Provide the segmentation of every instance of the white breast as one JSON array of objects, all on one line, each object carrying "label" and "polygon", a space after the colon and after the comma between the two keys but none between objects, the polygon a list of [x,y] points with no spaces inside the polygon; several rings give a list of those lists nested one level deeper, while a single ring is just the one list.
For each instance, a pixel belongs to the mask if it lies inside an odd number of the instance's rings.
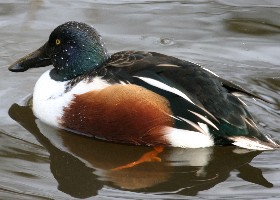
[{"label": "white breast", "polygon": [[98,90],[103,89],[110,86],[107,82],[103,80],[99,77],[94,78],[91,83],[84,81],[79,82],[71,91],[65,93],[65,89],[68,81],[61,82],[52,80],[49,74],[50,74],[50,70],[42,74],[42,75],[37,82],[34,89],[33,98],[33,109],[34,115],[42,121],[47,124],[55,127],[59,127],[58,121],[62,116],[64,107],[69,105],[75,94],[82,94],[92,90]]}]

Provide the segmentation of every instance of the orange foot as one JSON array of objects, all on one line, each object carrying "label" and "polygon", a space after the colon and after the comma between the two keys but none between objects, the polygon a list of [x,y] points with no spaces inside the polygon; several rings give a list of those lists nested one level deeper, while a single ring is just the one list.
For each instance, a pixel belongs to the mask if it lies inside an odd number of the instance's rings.
[{"label": "orange foot", "polygon": [[161,162],[161,157],[160,159],[157,155],[163,151],[165,149],[162,147],[154,147],[154,150],[148,152],[142,155],[138,160],[127,164],[122,166],[117,167],[112,169],[112,171],[122,170],[123,169],[130,168],[145,162]]}]

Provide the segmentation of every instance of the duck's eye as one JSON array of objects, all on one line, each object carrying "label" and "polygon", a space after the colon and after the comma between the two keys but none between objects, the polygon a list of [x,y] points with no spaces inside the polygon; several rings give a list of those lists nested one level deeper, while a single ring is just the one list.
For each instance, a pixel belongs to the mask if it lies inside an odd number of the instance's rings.
[{"label": "duck's eye", "polygon": [[60,45],[61,44],[61,40],[60,39],[56,39],[55,42],[56,45]]}]

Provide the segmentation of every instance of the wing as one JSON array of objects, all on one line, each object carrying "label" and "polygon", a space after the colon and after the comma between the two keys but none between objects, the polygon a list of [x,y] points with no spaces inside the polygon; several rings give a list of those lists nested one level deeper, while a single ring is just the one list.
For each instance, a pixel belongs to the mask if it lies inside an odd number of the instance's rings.
[{"label": "wing", "polygon": [[225,88],[231,93],[237,96],[241,94],[241,95],[245,95],[250,96],[250,97],[259,99],[267,103],[270,103],[271,105],[271,102],[265,99],[258,95],[254,94],[251,92],[234,83],[221,78],[219,78],[220,82],[222,83],[224,88]]},{"label": "wing", "polygon": [[[171,67],[172,72],[172,68],[177,67],[182,68],[178,70],[180,71],[182,70],[186,72],[188,70],[188,75],[195,74],[194,69],[195,69],[202,73],[203,76],[208,75],[217,79],[222,85],[225,88],[231,93],[233,94],[237,93],[245,95],[262,100],[268,103],[272,103],[267,100],[249,91],[234,83],[221,78],[217,75],[209,70],[203,67],[191,62],[180,60],[176,58],[153,52],[135,51],[124,51],[113,54],[110,60],[109,65],[114,67],[125,68],[131,73],[145,69],[152,69],[157,71],[155,72],[169,72]],[[165,66],[167,68],[161,68]]]},{"label": "wing", "polygon": [[176,127],[194,130],[203,129],[204,132],[210,131],[215,137],[216,143],[224,143],[235,141],[235,137],[248,136],[259,139],[264,141],[268,141],[267,137],[259,132],[244,104],[233,93],[237,92],[252,96],[252,97],[261,98],[249,92],[234,84],[219,77],[212,72],[196,64],[161,54],[152,52],[130,51],[126,51],[113,54],[107,65],[108,70],[113,73],[117,80],[121,80],[121,82],[139,85],[155,92],[165,97],[170,103],[171,108],[176,119]]}]

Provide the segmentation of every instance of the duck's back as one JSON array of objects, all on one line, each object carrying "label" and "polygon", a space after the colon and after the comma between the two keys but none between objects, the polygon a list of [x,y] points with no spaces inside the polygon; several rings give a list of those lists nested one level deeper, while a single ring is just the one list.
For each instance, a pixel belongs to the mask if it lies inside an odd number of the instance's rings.
[{"label": "duck's back", "polygon": [[[121,52],[113,55],[108,65],[114,71],[120,71],[114,73],[118,80],[128,81],[129,83],[140,85],[166,98],[170,104],[173,116],[177,118],[174,122],[175,128],[198,131],[196,124],[206,132],[209,131],[214,139],[216,144],[224,144],[235,143],[242,146],[244,141],[244,146],[249,145],[260,145],[261,149],[262,144],[270,146],[271,140],[268,136],[263,134],[259,131],[245,105],[234,93],[241,93],[249,95],[256,98],[261,98],[234,84],[221,78],[212,72],[196,64],[161,54],[152,52],[131,52]],[[272,146],[276,143],[273,142]]]}]

